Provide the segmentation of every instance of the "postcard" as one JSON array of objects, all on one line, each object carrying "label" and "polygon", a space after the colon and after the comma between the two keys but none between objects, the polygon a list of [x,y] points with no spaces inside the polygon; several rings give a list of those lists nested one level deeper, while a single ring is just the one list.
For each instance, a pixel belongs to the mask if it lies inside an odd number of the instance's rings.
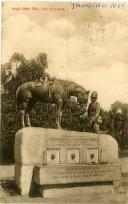
[{"label": "postcard", "polygon": [[56,203],[128,203],[128,3],[74,1],[70,2],[30,1],[19,2],[13,1],[4,1],[2,4],[2,36],[1,40],[2,44],[1,49],[2,56],[1,63],[1,126],[0,147],[0,203],[6,203],[30,202]]}]

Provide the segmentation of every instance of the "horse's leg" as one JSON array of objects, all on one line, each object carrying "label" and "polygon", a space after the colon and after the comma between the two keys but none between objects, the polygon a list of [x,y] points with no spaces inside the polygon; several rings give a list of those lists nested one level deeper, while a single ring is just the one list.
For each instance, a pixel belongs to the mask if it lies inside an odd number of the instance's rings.
[{"label": "horse's leg", "polygon": [[25,116],[26,116],[26,124],[27,126],[31,127],[30,119],[28,111]]},{"label": "horse's leg", "polygon": [[26,111],[28,106],[28,102],[26,101],[22,103],[21,106],[20,112],[21,116],[21,125],[23,129],[25,126],[25,119]]},{"label": "horse's leg", "polygon": [[60,123],[61,123],[61,119],[62,111],[61,113],[63,102],[63,101],[61,97],[58,97],[57,106],[57,121],[56,119],[57,128],[60,129],[61,128]]},{"label": "horse's leg", "polygon": [[30,100],[28,100],[27,108],[25,118],[26,116],[26,122],[27,126],[31,127],[30,119],[29,114],[30,110],[31,111],[34,104],[34,102]]},{"label": "horse's leg", "polygon": [[24,128],[25,126],[24,118],[25,116],[25,110],[21,109],[20,111],[21,119],[21,127]]},{"label": "horse's leg", "polygon": [[60,120],[59,121],[61,125],[62,112],[62,108],[61,106],[60,116]]}]

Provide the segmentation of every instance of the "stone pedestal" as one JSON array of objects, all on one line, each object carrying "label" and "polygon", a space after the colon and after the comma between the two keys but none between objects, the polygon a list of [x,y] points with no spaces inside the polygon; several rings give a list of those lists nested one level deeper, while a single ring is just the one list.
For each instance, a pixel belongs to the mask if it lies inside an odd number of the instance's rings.
[{"label": "stone pedestal", "polygon": [[[34,169],[34,182],[40,185],[40,191],[43,197],[47,197],[47,193],[48,194],[52,195],[55,190],[54,186],[58,184],[68,184],[77,184],[77,185],[94,182],[98,183],[99,182],[103,182],[110,181],[112,182],[114,186],[114,190],[117,190],[120,182],[121,176],[120,169],[120,165],[118,164],[108,164],[102,165],[104,164],[100,165],[62,165],[54,166],[36,166]],[[53,191],[52,193],[52,188],[50,191],[46,189],[47,184],[48,185],[53,185]],[[58,189],[61,193],[65,191],[59,186],[58,185]],[[44,186],[45,186],[45,191],[44,189],[43,185]],[[72,192],[71,189],[70,192]],[[60,197],[60,195],[57,196]]]},{"label": "stone pedestal", "polygon": [[120,179],[120,166],[118,158],[118,145],[114,138],[109,135],[101,134],[79,132],[71,131],[67,131],[55,129],[50,129],[36,128],[31,127],[27,128],[24,128],[16,133],[15,142],[15,180],[19,189],[22,195],[30,194],[29,193],[33,175],[34,182],[43,186],[43,185],[75,183],[91,182],[100,181],[112,181],[116,186]]}]

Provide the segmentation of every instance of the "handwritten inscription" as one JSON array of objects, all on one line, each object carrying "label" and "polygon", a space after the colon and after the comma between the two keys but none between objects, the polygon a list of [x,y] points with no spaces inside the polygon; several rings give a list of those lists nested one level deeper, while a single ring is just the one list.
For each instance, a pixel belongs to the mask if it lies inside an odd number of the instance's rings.
[{"label": "handwritten inscription", "polygon": [[83,8],[93,8],[91,7],[98,8],[100,7],[105,8],[124,8],[124,4],[122,3],[115,3],[117,2],[113,3],[108,3],[94,2],[95,3],[89,2],[73,2],[72,5],[72,9]]}]

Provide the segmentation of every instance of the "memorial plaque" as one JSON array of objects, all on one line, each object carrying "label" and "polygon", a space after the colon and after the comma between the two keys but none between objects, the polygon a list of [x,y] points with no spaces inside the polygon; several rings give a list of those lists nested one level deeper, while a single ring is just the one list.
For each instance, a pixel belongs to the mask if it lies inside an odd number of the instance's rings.
[{"label": "memorial plaque", "polygon": [[50,149],[52,150],[47,150],[47,158],[46,163],[49,164],[59,164],[59,160],[60,156],[59,153],[60,155],[59,150],[60,149]]},{"label": "memorial plaque", "polygon": [[79,153],[79,149],[68,149],[67,152],[67,163],[79,163],[80,159],[78,158],[80,157]]},{"label": "memorial plaque", "polygon": [[99,150],[97,149],[89,148],[91,149],[87,149],[87,163],[91,163],[89,164],[94,163],[98,163],[99,157],[98,159],[99,155]]}]

